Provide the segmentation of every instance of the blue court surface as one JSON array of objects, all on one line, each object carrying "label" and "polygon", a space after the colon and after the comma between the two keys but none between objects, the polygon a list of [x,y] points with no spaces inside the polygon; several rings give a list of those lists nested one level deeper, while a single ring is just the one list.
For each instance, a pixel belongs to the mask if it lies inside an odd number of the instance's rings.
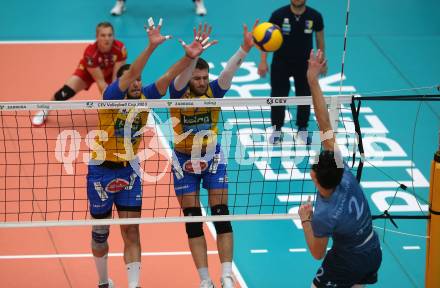
[{"label": "blue court surface", "polygon": [[[252,24],[256,18],[267,20],[274,9],[289,4],[289,0],[222,0],[206,0],[208,15],[202,18],[194,15],[192,2],[188,0],[128,0],[127,12],[121,17],[116,18],[109,15],[113,0],[40,1],[2,1],[0,13],[0,41],[94,40],[94,26],[101,21],[110,21],[114,25],[117,37],[126,44],[129,54],[128,63],[145,47],[147,40],[143,27],[146,17],[164,18],[163,32],[190,42],[192,35],[192,27],[202,21],[207,21],[214,27],[213,36],[220,44],[208,50],[204,56],[212,65],[211,75],[219,75],[223,65],[236,50],[242,41],[242,23]],[[371,0],[351,2],[345,65],[345,79],[342,84],[342,93],[374,96],[439,93],[432,86],[440,84],[440,61],[438,55],[440,48],[440,0]],[[378,167],[365,166],[361,180],[373,214],[379,214],[390,205],[400,182],[408,186],[408,191],[399,190],[390,211],[397,215],[424,215],[428,210],[430,163],[438,144],[439,118],[440,108],[439,103],[364,101],[360,117],[367,157],[372,157],[381,152],[384,156]],[[308,252],[301,228],[292,221],[276,221],[234,222],[235,240],[234,260],[248,288],[278,287],[309,287],[320,264]],[[378,283],[370,287],[424,287],[426,232],[426,220],[397,220],[398,229],[383,220],[376,220],[374,224],[382,240],[383,260]],[[329,72],[322,81],[325,95],[338,95],[346,16],[346,1],[325,1],[309,0],[308,4],[324,14],[326,53],[329,60]],[[255,48],[248,56],[227,95],[231,97],[260,97],[270,95],[269,78],[260,79],[256,73],[260,55]],[[156,51],[143,74],[143,82],[152,82],[184,53],[178,42],[174,40],[164,44]],[[290,191],[313,191],[311,187],[296,186],[285,181],[277,189],[277,195],[271,194],[267,201],[286,210],[294,211],[300,204],[299,199],[286,197]],[[229,178],[252,182],[263,181],[269,190],[276,186],[275,180],[287,172],[282,169],[274,169],[265,174],[258,170],[235,174],[236,169],[231,164]],[[251,191],[250,183],[242,187],[237,184],[231,189]],[[240,117],[226,110],[222,117]],[[20,78],[20,67],[14,67],[10,69]],[[36,100],[45,100],[48,96],[35,94]],[[244,124],[233,129],[249,129],[249,125]],[[235,201],[252,203],[252,199],[243,200],[238,197]],[[274,158],[272,164],[279,167],[279,159]],[[371,141],[372,136],[381,138],[380,142]],[[270,117],[267,110],[263,117]]]}]

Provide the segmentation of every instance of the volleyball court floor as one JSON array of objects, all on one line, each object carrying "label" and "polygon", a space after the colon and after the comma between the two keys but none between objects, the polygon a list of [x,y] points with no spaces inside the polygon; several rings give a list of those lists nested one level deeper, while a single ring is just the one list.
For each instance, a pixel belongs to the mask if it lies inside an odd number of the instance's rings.
[{"label": "volleyball court floor", "polygon": [[[0,14],[0,53],[1,101],[46,101],[74,70],[86,44],[83,40],[93,40],[95,24],[100,21],[109,20],[115,25],[116,36],[127,45],[130,63],[147,43],[142,29],[143,21],[148,16],[164,17],[164,31],[189,40],[193,25],[201,19],[192,15],[191,5],[182,1],[134,1],[129,2],[127,14],[120,18],[112,18],[107,14],[112,1],[77,1],[60,4],[56,1],[47,1],[38,5],[28,0],[25,5],[9,1]],[[439,84],[440,66],[435,56],[440,47],[440,23],[433,11],[438,11],[439,4],[434,1],[426,1],[425,8],[415,1],[389,1],[382,6],[382,1],[373,1],[369,4],[352,3],[345,78],[342,88],[343,93],[361,93],[414,88]],[[380,102],[363,102],[361,121],[368,152],[386,151],[379,168],[365,167],[362,182],[374,215],[387,208],[396,190],[396,180],[406,185],[416,192],[417,198],[410,191],[400,191],[394,203],[395,214],[420,215],[427,212],[430,161],[437,146],[439,105],[435,104]],[[0,283],[2,287],[93,287],[96,283],[96,273],[90,253],[90,228],[86,227],[59,228],[0,229]],[[234,222],[235,242],[234,256],[241,287],[308,287],[319,265],[307,251],[302,231],[293,221]],[[141,283],[143,287],[197,287],[198,279],[188,248],[183,224],[141,225],[141,238],[143,250]],[[381,236],[384,256],[378,283],[371,287],[424,287],[426,222],[418,220],[397,221],[398,229],[377,219],[374,223]],[[206,53],[205,58],[213,65],[211,72],[213,76],[220,74],[222,65],[237,48],[241,40],[241,22],[253,23],[254,18],[267,18],[272,10],[289,1],[274,1],[269,8],[266,0],[219,3],[207,0],[208,16],[204,18],[214,26],[214,35],[221,42]],[[346,3],[324,3],[309,0],[310,5],[323,12],[326,25],[327,53],[330,67],[328,75],[321,82],[327,95],[338,94]],[[270,95],[268,79],[259,79],[255,74],[260,56],[254,50],[246,60],[227,96],[254,97]],[[153,81],[184,53],[176,42],[169,41],[157,50],[143,73],[144,84]],[[125,287],[126,275],[122,257],[122,241],[117,226],[111,229],[109,273],[119,287]],[[210,270],[218,285],[220,269],[213,235],[206,229],[208,243]],[[276,203],[284,203],[293,209],[301,203],[284,195],[277,195]],[[100,99],[95,86],[89,91],[78,95],[75,100]],[[239,11],[249,11],[244,16],[236,11],[230,14],[230,21],[224,21],[224,16],[234,4]],[[274,171],[273,175],[260,176],[269,182],[287,171]],[[396,94],[433,93],[431,89],[396,92]],[[15,187],[13,177],[3,177],[5,187]],[[379,6],[383,7],[375,15],[365,12]],[[1,176],[14,174],[2,165]],[[31,175],[36,170],[31,168],[21,173]],[[39,180],[32,185],[45,185],[47,180]],[[20,133],[28,133],[30,128],[21,128]],[[411,18],[411,25],[403,21],[405,17]],[[374,142],[372,137],[380,137],[381,142]],[[18,192],[11,188],[8,197]],[[372,95],[393,95],[380,92]],[[250,128],[245,125],[236,129]],[[164,179],[164,188],[168,182]]]}]

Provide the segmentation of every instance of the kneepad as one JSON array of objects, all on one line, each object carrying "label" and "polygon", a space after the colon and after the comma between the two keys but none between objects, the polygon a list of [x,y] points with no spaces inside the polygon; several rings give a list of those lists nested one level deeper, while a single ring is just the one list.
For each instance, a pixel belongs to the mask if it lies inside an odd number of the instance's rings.
[{"label": "kneepad", "polygon": [[95,249],[100,250],[106,247],[107,245],[107,240],[109,236],[109,225],[98,225],[92,227],[92,248]]},{"label": "kneepad", "polygon": [[[195,238],[200,237],[204,235],[203,227],[203,223],[201,222],[191,222],[189,223],[185,223],[186,232],[188,236],[188,238]],[[202,216],[201,208],[199,207],[191,207],[183,209],[183,212],[185,216]]]},{"label": "kneepad", "polygon": [[[230,221],[215,221],[214,224],[217,234],[220,234],[229,233],[233,232],[232,228],[231,223]],[[214,215],[229,215],[229,213],[228,206],[224,204],[219,204],[221,205],[216,205],[212,207],[211,208],[211,214]]]},{"label": "kneepad", "polygon": [[66,85],[64,85],[61,89],[57,91],[54,95],[55,100],[60,101],[64,101],[69,99],[73,97],[76,93],[73,89]]}]

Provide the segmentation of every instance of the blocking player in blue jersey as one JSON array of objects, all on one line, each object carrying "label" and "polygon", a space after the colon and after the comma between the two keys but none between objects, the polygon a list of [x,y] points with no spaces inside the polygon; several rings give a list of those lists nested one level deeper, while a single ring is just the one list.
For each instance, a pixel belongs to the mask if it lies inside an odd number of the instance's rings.
[{"label": "blocking player in blue jersey", "polygon": [[[202,216],[202,210],[199,199],[200,186],[208,190],[209,203],[212,215],[229,215],[228,196],[227,160],[220,147],[218,135],[218,124],[221,111],[219,107],[191,107],[187,108],[170,108],[172,118],[178,120],[174,126],[174,156],[173,167],[174,189],[185,216]],[[222,98],[231,87],[233,77],[248,53],[254,45],[251,33],[245,24],[243,30],[243,41],[239,49],[229,60],[217,80],[209,81],[209,64],[201,58],[194,59],[191,65],[187,68],[170,83],[170,99],[209,99]],[[208,271],[208,261],[207,246],[202,222],[188,222],[185,226],[194,263],[198,271],[200,279],[200,288],[215,288]],[[222,269],[221,284],[222,288],[235,288],[232,273],[233,245],[233,230],[230,221],[213,221],[217,236],[217,246]],[[254,27],[258,24],[257,20]]]},{"label": "blocking player in blue jersey", "polygon": [[[342,157],[337,147],[326,104],[318,80],[320,72],[325,63],[322,51],[318,50],[316,54],[311,50],[307,74],[312,96],[315,113],[321,134],[321,139],[324,150],[320,153],[318,162],[312,165],[311,177],[318,191],[315,206],[314,213],[310,201],[300,207],[299,212],[307,245],[314,258],[324,260],[317,272],[311,287],[362,287],[366,284],[372,284],[377,282],[377,274],[382,258],[379,239],[372,226],[372,220],[369,206],[361,187]],[[326,253],[327,244],[330,236],[334,242],[330,250]]]},{"label": "blocking player in blue jersey", "polygon": [[[92,152],[92,158],[88,166],[87,189],[91,216],[96,219],[110,218],[112,214],[112,208],[115,204],[119,218],[141,218],[142,198],[142,187],[137,154],[142,138],[136,135],[147,122],[149,111],[125,108],[119,109],[100,109],[98,113],[99,121],[99,130],[106,136],[95,140],[102,150],[97,149]],[[131,65],[127,64],[121,66],[117,73],[117,79],[107,87],[103,95],[104,100],[123,100],[158,99],[165,95],[171,81],[185,69],[208,47],[216,42],[209,42],[209,33],[202,32],[200,25],[198,39],[187,45],[182,43],[185,55],[172,66],[155,82],[144,86],[141,81],[141,73],[153,52],[169,37],[161,35],[162,18],[156,28],[153,21],[150,17],[146,30],[149,41],[148,45]],[[124,245],[124,260],[127,271],[128,288],[135,288],[139,287],[141,263],[141,246],[139,228],[139,224],[127,224],[120,227]],[[109,225],[95,225],[92,229],[92,237],[91,246],[99,278],[98,288],[113,288],[113,283],[108,276],[108,270],[107,257],[109,249],[108,240],[110,229]],[[207,24],[203,30],[207,31]]]}]

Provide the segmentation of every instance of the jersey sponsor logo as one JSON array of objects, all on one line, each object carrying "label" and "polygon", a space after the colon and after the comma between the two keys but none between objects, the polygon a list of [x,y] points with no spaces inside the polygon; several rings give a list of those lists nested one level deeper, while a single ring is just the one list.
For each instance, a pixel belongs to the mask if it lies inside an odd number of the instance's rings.
[{"label": "jersey sponsor logo", "polygon": [[105,190],[110,193],[116,193],[126,189],[126,187],[130,185],[130,184],[127,180],[119,178],[116,178],[109,182],[106,187]]},{"label": "jersey sponsor logo", "polygon": [[284,18],[282,26],[282,34],[285,35],[290,35],[291,30],[291,26],[290,23],[289,18]]},{"label": "jersey sponsor logo", "polygon": [[313,20],[306,20],[305,23],[305,28],[304,33],[307,34],[311,34],[313,31]]},{"label": "jersey sponsor logo", "polygon": [[183,165],[183,170],[189,173],[200,173],[204,171],[208,168],[208,162],[204,160],[187,160]]},{"label": "jersey sponsor logo", "polygon": [[183,185],[181,186],[174,186],[176,187],[173,189],[178,190],[188,189],[189,187],[189,185]]},{"label": "jersey sponsor logo", "polygon": [[204,114],[190,115],[182,115],[182,121],[183,125],[187,126],[188,125],[210,124],[212,123],[211,113],[202,113]]},{"label": "jersey sponsor logo", "polygon": [[183,131],[186,132],[191,131],[192,134],[202,131],[210,130],[212,127],[212,120],[211,113],[202,113],[204,114],[188,115],[182,115],[181,118],[181,122],[183,127]]}]

